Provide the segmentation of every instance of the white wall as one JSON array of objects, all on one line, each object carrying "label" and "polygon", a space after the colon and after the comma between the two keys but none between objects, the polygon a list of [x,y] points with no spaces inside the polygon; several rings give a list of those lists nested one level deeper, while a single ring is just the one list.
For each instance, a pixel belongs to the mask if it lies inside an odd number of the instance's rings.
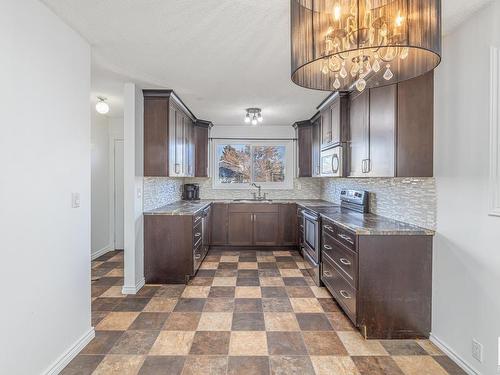
[{"label": "white wall", "polygon": [[[90,309],[90,124],[89,104],[90,84],[90,47],[80,36],[61,21],[38,0],[2,0],[0,4],[0,71],[2,86],[0,96],[1,126],[0,149],[1,170],[0,195],[0,246],[2,257],[0,268],[0,282],[3,286],[0,319],[3,323],[0,338],[0,374],[28,375],[58,372],[57,362],[71,350],[86,343],[92,336]],[[79,192],[81,196],[81,208],[71,208],[71,192]]]},{"label": "white wall", "polygon": [[126,83],[124,89],[124,196],[125,202],[124,206],[125,258],[124,280],[123,293],[128,294],[135,294],[144,284],[144,255],[143,232],[143,159],[143,108],[144,104],[142,91],[134,83]]},{"label": "white wall", "polygon": [[98,114],[92,105],[91,110],[91,226],[91,253],[93,259],[115,249],[114,222],[114,188],[115,184],[114,177],[114,141],[118,139],[123,140],[123,118],[119,117],[116,118]]},{"label": "white wall", "polygon": [[[434,243],[433,317],[433,336],[481,374],[497,374],[498,338],[500,334],[500,218],[488,216],[489,130],[489,80],[490,45],[500,46],[500,2],[495,1],[486,8],[473,15],[443,40],[443,62],[436,72],[435,91],[435,172],[437,179],[437,233]],[[471,341],[473,337],[484,345],[484,363],[477,362],[471,355]]]},{"label": "white wall", "polygon": [[112,199],[110,185],[110,154],[109,131],[109,122],[107,116],[97,113],[92,105],[91,110],[91,214],[91,248],[92,258],[99,256],[112,249],[113,245],[110,241],[112,238],[111,233],[113,229],[110,225],[110,199]]}]

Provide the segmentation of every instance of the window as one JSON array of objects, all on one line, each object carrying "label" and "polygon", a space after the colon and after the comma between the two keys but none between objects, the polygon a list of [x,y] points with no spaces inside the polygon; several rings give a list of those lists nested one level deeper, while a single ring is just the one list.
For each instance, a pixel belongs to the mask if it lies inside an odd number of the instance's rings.
[{"label": "window", "polygon": [[253,183],[260,185],[264,188],[277,189],[293,189],[293,166],[292,141],[244,141],[246,140],[228,142],[223,140],[218,140],[214,142],[214,188],[240,189],[247,189]]}]

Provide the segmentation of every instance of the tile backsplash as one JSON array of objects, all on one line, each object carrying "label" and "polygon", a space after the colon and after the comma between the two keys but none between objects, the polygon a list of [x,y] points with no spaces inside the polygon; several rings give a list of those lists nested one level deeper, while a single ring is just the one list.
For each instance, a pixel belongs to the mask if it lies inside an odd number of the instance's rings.
[{"label": "tile backsplash", "polygon": [[[267,193],[267,197],[271,199],[320,199],[321,195],[321,182],[319,179],[309,178],[296,178],[294,181],[294,190],[261,189],[263,193]],[[248,189],[213,189],[212,180],[207,178],[189,178],[185,179],[185,183],[198,183],[200,187],[200,199],[239,199],[252,198],[251,193],[258,190],[254,188]]]},{"label": "tile backsplash", "polygon": [[143,210],[146,211],[154,209],[176,201],[180,200],[182,196],[182,192],[183,178],[150,177],[144,177],[143,200]]},{"label": "tile backsplash", "polygon": [[429,229],[436,229],[436,187],[434,178],[368,178],[364,179],[346,178],[338,179],[331,178],[322,180],[321,198],[336,203],[340,203],[340,190],[347,189],[365,190],[370,192],[370,212],[419,226]]},{"label": "tile backsplash", "polygon": [[[346,178],[339,179],[335,178],[322,179],[312,178],[296,178],[294,182],[294,190],[264,190],[270,199],[322,199],[340,204],[340,190],[345,189],[351,189],[366,190],[370,192],[370,212],[430,229],[436,229],[436,187],[434,178],[368,178],[364,179]],[[232,190],[228,189],[213,189],[212,180],[207,178],[180,178],[146,177],[144,181],[144,211],[150,210],[180,200],[182,195],[182,184],[187,183],[198,183],[200,187],[200,198],[205,199],[238,199],[251,198],[251,194],[255,189]]]}]

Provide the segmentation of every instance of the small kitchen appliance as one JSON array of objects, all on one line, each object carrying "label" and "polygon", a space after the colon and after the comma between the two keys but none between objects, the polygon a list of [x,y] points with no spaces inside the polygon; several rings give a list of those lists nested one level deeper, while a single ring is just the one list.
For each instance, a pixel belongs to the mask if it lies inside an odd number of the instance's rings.
[{"label": "small kitchen appliance", "polygon": [[184,184],[183,187],[182,199],[188,201],[199,200],[199,185],[197,184]]}]

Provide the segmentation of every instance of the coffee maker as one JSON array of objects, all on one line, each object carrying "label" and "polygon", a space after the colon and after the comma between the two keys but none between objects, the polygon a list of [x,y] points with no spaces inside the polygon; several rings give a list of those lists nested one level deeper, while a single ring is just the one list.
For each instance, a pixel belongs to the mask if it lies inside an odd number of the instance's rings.
[{"label": "coffee maker", "polygon": [[185,200],[190,201],[195,200],[199,200],[199,185],[197,184],[184,184],[183,187],[182,199]]}]

